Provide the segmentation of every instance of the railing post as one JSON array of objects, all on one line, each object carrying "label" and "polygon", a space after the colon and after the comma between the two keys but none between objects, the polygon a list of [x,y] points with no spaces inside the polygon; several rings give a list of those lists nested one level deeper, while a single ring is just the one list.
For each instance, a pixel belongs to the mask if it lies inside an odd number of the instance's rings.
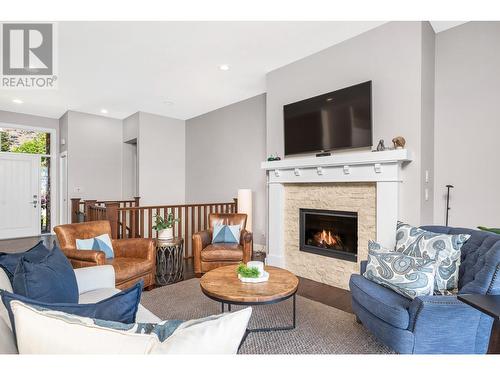
[{"label": "railing post", "polygon": [[237,198],[233,198],[234,203],[235,207],[234,213],[238,213],[238,200]]},{"label": "railing post", "polygon": [[84,203],[84,222],[91,221],[89,215],[89,208],[90,206],[94,206],[97,204],[97,200],[85,200]]},{"label": "railing post", "polygon": [[78,217],[79,209],[81,198],[71,198],[71,223],[78,223]]},{"label": "railing post", "polygon": [[[135,229],[136,233],[134,233],[134,237],[140,237],[139,228],[139,211],[134,211],[135,217],[134,215],[134,219]],[[134,207],[139,207],[140,205],[140,197],[134,197]]]},{"label": "railing post", "polygon": [[116,202],[106,203],[106,220],[110,221],[112,238],[114,239],[118,239],[118,213],[119,203]]}]

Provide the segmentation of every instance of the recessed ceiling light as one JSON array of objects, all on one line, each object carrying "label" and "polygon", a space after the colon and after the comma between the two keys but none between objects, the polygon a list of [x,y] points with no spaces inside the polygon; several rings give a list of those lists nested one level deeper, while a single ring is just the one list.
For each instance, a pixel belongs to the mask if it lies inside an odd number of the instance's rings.
[{"label": "recessed ceiling light", "polygon": [[106,109],[101,109],[100,113],[101,112],[103,114],[108,114],[108,110]]},{"label": "recessed ceiling light", "polygon": [[22,100],[18,99],[13,99],[12,102],[18,104],[23,104],[24,102]]},{"label": "recessed ceiling light", "polygon": [[221,64],[220,66],[219,64],[219,69],[222,71],[228,71],[230,68],[231,67],[227,64]]}]

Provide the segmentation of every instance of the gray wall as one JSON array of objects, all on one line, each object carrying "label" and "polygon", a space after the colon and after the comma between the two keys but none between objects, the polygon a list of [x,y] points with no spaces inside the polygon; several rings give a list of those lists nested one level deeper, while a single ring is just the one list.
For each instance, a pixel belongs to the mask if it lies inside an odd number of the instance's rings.
[{"label": "gray wall", "polygon": [[422,22],[391,22],[315,54],[271,72],[267,76],[267,154],[278,152],[283,156],[283,105],[372,79],[373,89],[373,107],[374,145],[382,138],[389,146],[393,137],[400,135],[406,138],[408,149],[412,151],[413,161],[403,169],[403,181],[400,191],[400,219],[416,224],[421,223],[421,153],[422,91]]},{"label": "gray wall", "polygon": [[123,120],[123,152],[122,154],[123,158],[122,163],[122,199],[130,199],[138,195],[139,188],[138,185],[138,149],[137,142],[139,131],[139,111]]},{"label": "gray wall", "polygon": [[68,192],[69,198],[76,197],[87,199],[94,199],[107,200],[120,199],[122,195],[122,120],[78,112],[69,111],[61,119],[62,126],[67,128],[68,174]]},{"label": "gray wall", "polygon": [[254,243],[259,244],[265,244],[266,220],[266,184],[265,173],[260,168],[260,163],[265,160],[266,112],[266,96],[263,94],[258,96],[239,102],[186,121],[186,200],[191,203],[202,202],[228,202],[237,196],[238,188],[250,188],[253,192],[253,221]]},{"label": "gray wall", "polygon": [[185,203],[185,121],[152,114],[139,111],[138,152],[139,194],[141,198],[141,205],[181,204]]},{"label": "gray wall", "polygon": [[[59,130],[59,123],[58,119],[49,118],[47,117],[37,116],[20,113],[5,111],[0,110],[0,122],[8,123],[27,126],[34,127],[50,128],[54,129]],[[55,143],[58,144],[58,142]]]},{"label": "gray wall", "polygon": [[436,41],[436,91],[435,134],[436,180],[435,209],[435,223],[444,223],[445,213],[445,184],[454,184],[451,198],[450,225],[473,227],[480,225],[500,227],[500,200],[499,196],[500,176],[499,171],[500,108],[500,22],[471,22],[437,34]]},{"label": "gray wall", "polygon": [[[422,77],[421,86],[422,100],[421,104],[422,108],[421,121],[421,168],[422,172],[421,183],[421,218],[420,220],[422,224],[433,223],[434,199],[434,132],[435,68],[435,34],[429,22],[424,22],[422,26]],[[426,181],[426,173],[428,177]]]}]

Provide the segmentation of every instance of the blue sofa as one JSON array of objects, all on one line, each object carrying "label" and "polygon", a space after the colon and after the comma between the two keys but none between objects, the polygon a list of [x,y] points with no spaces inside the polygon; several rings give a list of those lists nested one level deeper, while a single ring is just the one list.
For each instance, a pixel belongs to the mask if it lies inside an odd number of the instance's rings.
[{"label": "blue sofa", "polygon": [[[352,308],[359,321],[383,343],[398,353],[407,354],[478,354],[487,352],[493,319],[473,308],[457,300],[456,296],[423,296],[411,300],[367,279],[362,276],[366,268],[366,260],[361,265],[361,275],[352,275],[349,283],[352,296]],[[476,230],[436,226],[424,226],[423,229],[438,233],[455,234],[464,233],[471,234],[471,238],[461,247],[461,263],[459,271],[459,294],[500,295],[500,235]]]}]

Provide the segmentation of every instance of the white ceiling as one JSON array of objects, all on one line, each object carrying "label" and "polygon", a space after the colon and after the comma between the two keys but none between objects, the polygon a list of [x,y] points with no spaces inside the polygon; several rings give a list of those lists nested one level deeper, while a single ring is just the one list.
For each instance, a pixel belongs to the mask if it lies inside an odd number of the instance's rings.
[{"label": "white ceiling", "polygon": [[[109,117],[124,118],[139,110],[181,119],[188,119],[227,105],[265,92],[265,76],[268,72],[381,25],[384,22],[330,22],[59,22],[58,27],[58,90],[0,90],[0,109],[4,110],[58,118],[68,109],[101,115],[101,109],[106,109]],[[222,71],[217,68],[221,64],[230,64],[230,70]],[[14,98],[24,100],[23,104],[12,103]]]}]

